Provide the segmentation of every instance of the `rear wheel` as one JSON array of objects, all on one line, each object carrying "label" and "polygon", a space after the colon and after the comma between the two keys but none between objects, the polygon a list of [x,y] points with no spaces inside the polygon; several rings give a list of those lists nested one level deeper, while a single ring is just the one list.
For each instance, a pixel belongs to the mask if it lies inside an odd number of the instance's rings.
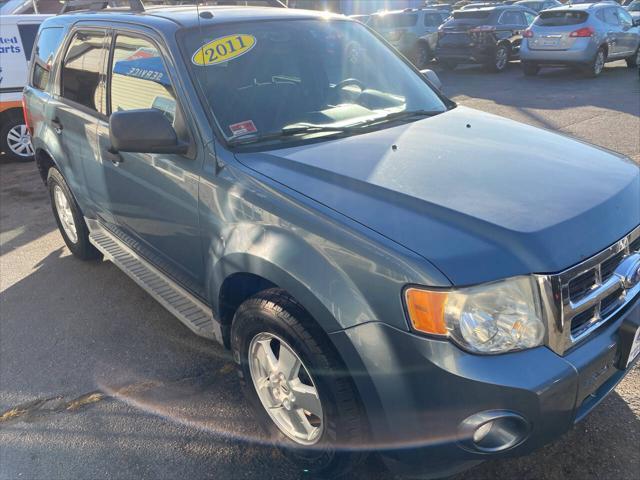
[{"label": "rear wheel", "polygon": [[97,259],[101,257],[100,253],[89,241],[89,233],[83,216],[73,197],[69,188],[59,171],[55,168],[51,168],[48,173],[47,184],[49,190],[54,216],[59,229],[65,243],[73,255],[83,260]]},{"label": "rear wheel", "polygon": [[426,43],[421,42],[416,44],[412,57],[413,64],[419,69],[424,69],[429,63],[432,57],[429,47]]},{"label": "rear wheel", "polygon": [[486,65],[489,71],[496,72],[500,72],[504,71],[507,67],[509,62],[510,50],[506,45],[499,45],[496,49],[494,56],[492,61]]},{"label": "rear wheel", "polygon": [[0,129],[0,151],[4,152],[12,161],[32,161],[34,158],[34,151],[31,142],[31,137],[23,118],[21,111],[11,113],[3,119]]},{"label": "rear wheel", "polygon": [[524,75],[529,76],[534,76],[538,74],[540,69],[541,68],[537,65],[529,62],[522,62],[522,67]]},{"label": "rear wheel", "polygon": [[346,473],[364,458],[364,453],[341,448],[350,445],[361,446],[366,436],[366,426],[355,387],[328,341],[305,310],[289,295],[278,289],[271,289],[260,293],[244,302],[235,314],[231,334],[231,347],[238,366],[244,392],[258,420],[282,454],[303,472],[331,477]]},{"label": "rear wheel", "polygon": [[625,59],[628,67],[631,68],[636,67],[640,65],[640,47],[639,47],[635,54]]},{"label": "rear wheel", "polygon": [[585,69],[585,74],[587,77],[594,78],[601,74],[605,64],[606,60],[606,53],[605,49],[601,46],[596,53],[593,60]]}]

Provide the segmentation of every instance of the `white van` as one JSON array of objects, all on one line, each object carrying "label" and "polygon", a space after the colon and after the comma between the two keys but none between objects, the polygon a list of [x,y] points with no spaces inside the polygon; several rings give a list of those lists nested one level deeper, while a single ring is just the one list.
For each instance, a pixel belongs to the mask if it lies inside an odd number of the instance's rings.
[{"label": "white van", "polygon": [[0,151],[14,160],[31,160],[33,156],[29,133],[24,122],[21,99],[23,89],[26,84],[32,49],[40,24],[51,15],[40,15],[27,14],[23,15],[0,15]]}]

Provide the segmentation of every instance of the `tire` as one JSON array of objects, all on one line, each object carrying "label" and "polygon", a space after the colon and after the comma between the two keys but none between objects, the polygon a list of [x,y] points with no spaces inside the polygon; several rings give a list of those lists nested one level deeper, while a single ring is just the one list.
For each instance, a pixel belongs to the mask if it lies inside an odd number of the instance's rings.
[{"label": "tire", "polygon": [[21,110],[9,113],[2,121],[0,129],[0,151],[4,152],[11,161],[17,161],[26,162],[34,160],[34,154],[30,139],[30,135],[25,124],[23,115]]},{"label": "tire", "polygon": [[586,67],[584,71],[585,75],[589,78],[595,78],[601,74],[605,64],[606,60],[606,52],[604,48],[600,47],[596,53],[591,63]]},{"label": "tire", "polygon": [[630,68],[638,67],[640,64],[640,47],[639,47],[634,55],[631,56],[626,58],[627,67]]},{"label": "tire", "polygon": [[490,72],[497,73],[504,71],[507,67],[509,63],[510,52],[510,48],[503,44],[497,46],[494,56],[493,60],[485,65]]},{"label": "tire", "polygon": [[539,72],[540,68],[538,65],[530,63],[531,62],[522,62],[522,66],[523,72],[525,76],[536,76]]},{"label": "tire", "polygon": [[[59,171],[55,168],[50,168],[48,174],[47,183],[54,216],[60,232],[66,245],[74,256],[83,260],[93,260],[102,258],[102,254],[89,242],[89,233],[83,216],[67,184]],[[66,200],[66,208],[62,208],[61,202]],[[60,195],[64,196],[64,200],[55,198]],[[71,231],[71,222],[73,225],[74,232]]]},{"label": "tire", "polygon": [[[279,289],[269,289],[258,294],[244,302],[238,309],[234,317],[231,332],[231,345],[244,393],[260,424],[283,455],[299,469],[299,473],[310,473],[316,476],[333,478],[347,473],[367,457],[362,451],[340,448],[346,445],[361,446],[367,435],[367,426],[356,390],[351,379],[325,335],[301,305],[285,292]],[[284,387],[273,387],[273,372],[269,376],[258,366],[260,355],[255,353],[265,346],[278,349],[277,368],[269,371],[288,370],[279,368],[282,349],[290,348],[301,362],[300,375],[310,379],[306,383],[315,386],[320,402],[320,416],[304,413],[307,420],[316,419],[317,437],[314,444],[303,444],[285,432],[287,426],[280,428],[273,417],[285,407],[269,405],[271,413],[267,413],[267,404],[278,396],[270,393],[280,388],[281,392],[297,394],[296,387],[292,386],[294,381],[299,381],[298,376]],[[295,397],[286,409],[301,412],[295,408]],[[263,388],[260,395],[254,382],[268,386]],[[269,401],[263,403],[266,394]]]},{"label": "tire", "polygon": [[419,70],[426,68],[430,61],[432,57],[431,51],[426,43],[420,42],[415,45],[414,50],[412,57],[412,62]]},{"label": "tire", "polygon": [[446,70],[451,71],[455,70],[458,65],[458,63],[452,60],[438,60],[438,63]]}]

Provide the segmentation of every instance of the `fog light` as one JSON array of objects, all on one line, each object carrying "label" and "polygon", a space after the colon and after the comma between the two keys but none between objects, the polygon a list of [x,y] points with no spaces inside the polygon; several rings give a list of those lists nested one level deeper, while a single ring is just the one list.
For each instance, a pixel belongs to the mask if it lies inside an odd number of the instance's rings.
[{"label": "fog light", "polygon": [[462,422],[459,428],[459,443],[466,449],[478,452],[489,453],[500,452],[512,448],[520,444],[528,437],[530,430],[530,424],[521,416],[514,412],[497,410],[481,412],[473,415]]}]

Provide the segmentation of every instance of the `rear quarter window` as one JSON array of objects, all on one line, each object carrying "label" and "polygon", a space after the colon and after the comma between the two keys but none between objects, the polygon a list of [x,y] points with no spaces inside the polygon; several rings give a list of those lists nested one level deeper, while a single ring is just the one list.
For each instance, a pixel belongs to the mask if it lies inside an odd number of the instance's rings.
[{"label": "rear quarter window", "polygon": [[40,31],[33,53],[32,60],[32,73],[30,85],[41,90],[45,90],[48,84],[51,70],[55,56],[61,44],[63,36],[63,30],[60,26],[53,28],[45,28]]},{"label": "rear quarter window", "polygon": [[535,21],[534,25],[543,27],[564,26],[577,25],[585,22],[589,16],[587,12],[579,11],[548,11],[546,12],[541,12]]}]

